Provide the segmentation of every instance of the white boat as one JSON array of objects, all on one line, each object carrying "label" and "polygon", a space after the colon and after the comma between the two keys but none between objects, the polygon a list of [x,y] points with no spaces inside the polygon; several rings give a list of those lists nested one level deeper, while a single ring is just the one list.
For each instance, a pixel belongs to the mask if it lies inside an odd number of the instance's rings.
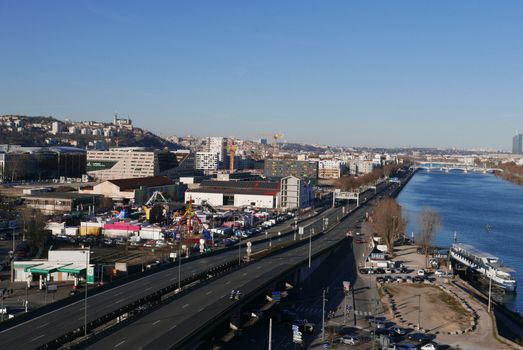
[{"label": "white boat", "polygon": [[488,279],[492,279],[492,283],[502,288],[507,292],[515,292],[517,287],[517,283],[514,270],[507,267],[502,264],[499,258],[487,253],[481,251],[468,244],[454,243],[450,249],[450,258],[466,266],[472,270],[481,274]]}]

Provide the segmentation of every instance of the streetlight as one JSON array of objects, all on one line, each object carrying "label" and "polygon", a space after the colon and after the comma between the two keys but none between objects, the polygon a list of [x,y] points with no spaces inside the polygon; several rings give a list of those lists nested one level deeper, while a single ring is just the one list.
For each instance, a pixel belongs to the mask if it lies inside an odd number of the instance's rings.
[{"label": "streetlight", "polygon": [[241,241],[242,235],[240,232],[239,237],[239,241],[238,258],[238,265],[241,265]]},{"label": "streetlight", "polygon": [[87,292],[88,282],[88,275],[89,263],[90,247],[87,247],[87,249],[84,249],[86,267],[85,272],[85,283],[84,304],[84,336],[87,337],[87,298],[88,290]]},{"label": "streetlight", "polygon": [[294,222],[295,227],[293,228],[295,228],[294,231],[294,240],[296,240],[296,237],[298,228],[297,223],[298,223],[298,219],[299,218],[295,217]]},{"label": "streetlight", "polygon": [[309,257],[308,264],[309,270],[311,267],[311,260],[312,244],[312,235],[314,230],[312,227],[310,232],[309,239]]}]

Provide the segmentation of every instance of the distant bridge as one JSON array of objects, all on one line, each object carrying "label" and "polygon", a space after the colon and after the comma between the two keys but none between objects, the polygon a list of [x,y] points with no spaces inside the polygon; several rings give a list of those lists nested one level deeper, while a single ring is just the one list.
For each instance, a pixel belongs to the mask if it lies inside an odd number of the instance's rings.
[{"label": "distant bridge", "polygon": [[438,170],[447,173],[453,171],[461,171],[465,173],[471,172],[492,173],[497,171],[502,173],[503,169],[497,168],[491,168],[484,166],[477,166],[464,163],[452,162],[445,162],[429,161],[424,162],[416,162],[416,168],[420,169],[424,169],[428,171]]}]

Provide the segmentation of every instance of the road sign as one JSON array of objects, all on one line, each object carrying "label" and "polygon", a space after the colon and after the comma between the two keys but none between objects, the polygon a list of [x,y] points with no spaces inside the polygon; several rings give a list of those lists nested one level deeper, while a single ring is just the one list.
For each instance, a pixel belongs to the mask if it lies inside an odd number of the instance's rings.
[{"label": "road sign", "polygon": [[252,241],[251,243],[250,241],[246,243],[247,247],[251,247],[252,245]]},{"label": "road sign", "polygon": [[327,342],[326,341],[323,345],[323,349],[328,349],[329,347],[329,343]]},{"label": "road sign", "polygon": [[304,233],[304,227],[302,226],[300,226],[298,232],[299,235],[303,235]]},{"label": "road sign", "polygon": [[348,312],[352,311],[352,305],[350,304],[346,306],[347,313]]},{"label": "road sign", "polygon": [[281,292],[279,291],[273,291],[272,294],[272,299],[275,301],[280,301],[281,299]]},{"label": "road sign", "polygon": [[297,325],[292,325],[293,332],[294,331],[298,331],[299,330],[299,326]]}]

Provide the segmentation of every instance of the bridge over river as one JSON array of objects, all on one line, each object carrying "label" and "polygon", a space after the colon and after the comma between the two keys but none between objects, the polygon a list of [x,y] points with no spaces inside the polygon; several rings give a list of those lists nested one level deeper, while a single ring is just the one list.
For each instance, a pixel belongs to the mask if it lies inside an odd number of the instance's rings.
[{"label": "bridge over river", "polygon": [[471,172],[491,173],[496,172],[502,172],[504,169],[496,168],[492,168],[484,166],[478,166],[465,163],[457,162],[430,161],[425,161],[423,162],[417,162],[415,167],[419,169],[424,169],[428,171],[438,170],[444,172],[457,171],[461,171],[466,173]]}]

